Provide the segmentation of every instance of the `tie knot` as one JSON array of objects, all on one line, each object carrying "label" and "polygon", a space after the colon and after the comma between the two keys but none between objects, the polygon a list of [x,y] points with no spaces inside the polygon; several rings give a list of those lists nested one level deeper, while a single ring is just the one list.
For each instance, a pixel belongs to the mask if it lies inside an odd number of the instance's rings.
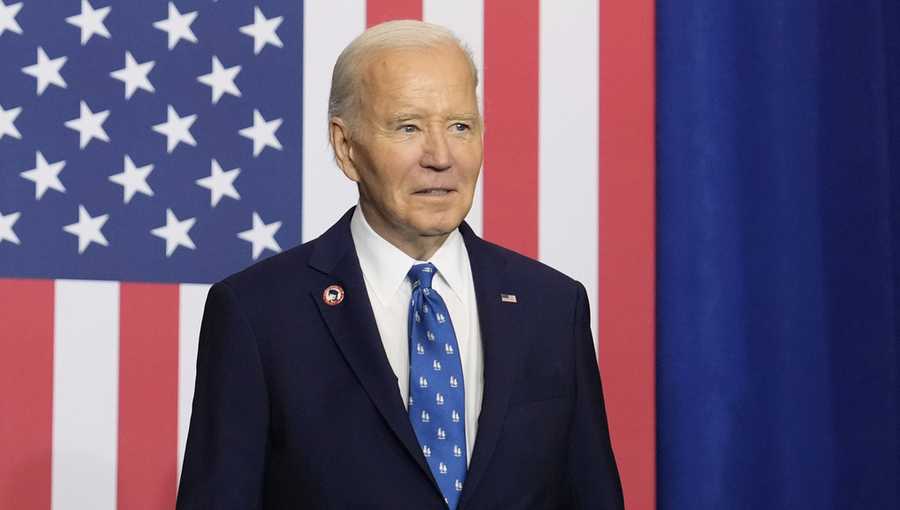
[{"label": "tie knot", "polygon": [[433,264],[428,263],[419,264],[413,265],[407,275],[412,283],[414,289],[418,286],[422,288],[431,288],[433,278],[437,270]]}]

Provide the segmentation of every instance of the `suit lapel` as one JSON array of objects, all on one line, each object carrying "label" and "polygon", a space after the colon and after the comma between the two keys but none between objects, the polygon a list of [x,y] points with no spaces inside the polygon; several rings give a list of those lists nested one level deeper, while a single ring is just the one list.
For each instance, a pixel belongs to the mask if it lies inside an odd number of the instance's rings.
[{"label": "suit lapel", "polygon": [[460,228],[465,240],[472,270],[476,294],[484,357],[484,392],[476,439],[459,507],[464,509],[476,486],[484,476],[501,433],[514,383],[519,370],[521,354],[515,339],[520,338],[521,321],[517,320],[519,305],[501,302],[500,293],[515,293],[517,289],[508,286],[504,277],[506,261],[496,250],[475,235],[465,222]]},{"label": "suit lapel", "polygon": [[397,379],[387,359],[378,330],[350,233],[349,222],[353,209],[319,239],[309,265],[329,275],[332,280],[328,285],[335,284],[343,287],[345,296],[342,302],[333,306],[324,303],[322,295],[324,289],[312,289],[310,293],[341,352],[371,400],[391,429],[433,483],[437,486],[416,439],[397,386]]}]

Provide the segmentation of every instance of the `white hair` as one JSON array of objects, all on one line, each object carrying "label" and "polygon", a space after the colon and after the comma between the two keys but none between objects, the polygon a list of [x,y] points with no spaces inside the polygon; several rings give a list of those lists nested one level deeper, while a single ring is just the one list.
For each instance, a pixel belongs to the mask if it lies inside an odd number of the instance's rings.
[{"label": "white hair", "polygon": [[332,118],[339,117],[349,124],[353,123],[358,112],[361,75],[366,59],[377,52],[385,50],[417,48],[435,48],[450,44],[462,49],[470,65],[475,86],[478,84],[478,73],[470,50],[453,32],[442,26],[415,20],[396,20],[382,23],[369,28],[351,42],[340,54],[335,64],[333,71],[328,110],[329,124]]}]

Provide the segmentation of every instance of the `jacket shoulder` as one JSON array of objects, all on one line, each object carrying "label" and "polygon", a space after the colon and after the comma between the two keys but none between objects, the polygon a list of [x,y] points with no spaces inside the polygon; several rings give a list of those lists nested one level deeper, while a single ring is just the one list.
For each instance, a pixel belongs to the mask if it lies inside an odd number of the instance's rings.
[{"label": "jacket shoulder", "polygon": [[479,242],[483,243],[483,249],[506,261],[505,273],[506,279],[530,287],[542,289],[543,292],[568,294],[570,295],[582,286],[579,282],[562,272],[544,263],[509,249],[479,238]]},{"label": "jacket shoulder", "polygon": [[312,240],[255,263],[240,271],[228,276],[219,282],[231,288],[234,293],[239,296],[254,295],[270,296],[283,293],[286,288],[305,288],[317,272],[310,267],[308,262],[317,240]]}]

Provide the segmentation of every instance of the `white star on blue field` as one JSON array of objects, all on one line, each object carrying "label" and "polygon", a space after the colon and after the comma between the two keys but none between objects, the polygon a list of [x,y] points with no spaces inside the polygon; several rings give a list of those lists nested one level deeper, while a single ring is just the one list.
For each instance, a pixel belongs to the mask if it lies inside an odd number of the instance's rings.
[{"label": "white star on blue field", "polygon": [[169,2],[117,2],[102,0],[12,2],[0,0],[0,164],[0,276],[209,283],[300,242],[302,182],[302,2],[274,5],[193,0]]}]

